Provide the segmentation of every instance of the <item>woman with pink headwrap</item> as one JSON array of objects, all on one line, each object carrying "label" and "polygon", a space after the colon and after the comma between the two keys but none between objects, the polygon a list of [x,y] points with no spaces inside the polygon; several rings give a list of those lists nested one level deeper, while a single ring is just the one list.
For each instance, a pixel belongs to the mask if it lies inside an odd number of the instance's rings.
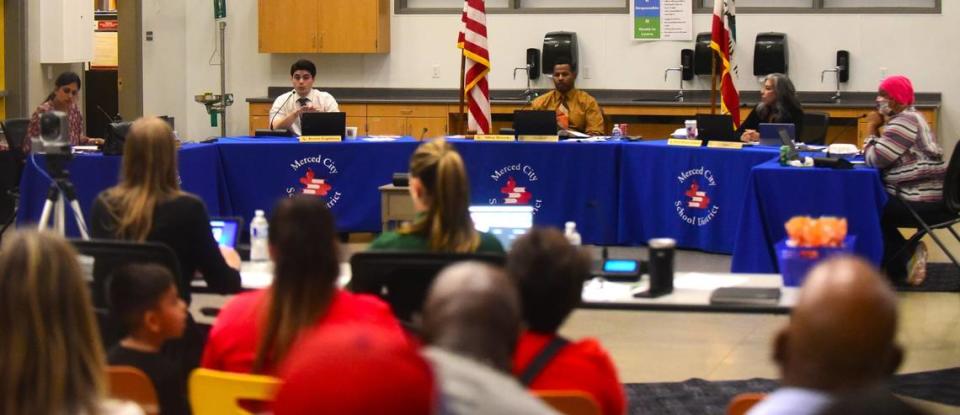
[{"label": "woman with pink headwrap", "polygon": [[922,283],[926,276],[927,249],[923,242],[908,243],[898,231],[898,226],[913,227],[915,222],[906,207],[906,203],[922,215],[942,211],[942,190],[946,167],[943,158],[943,152],[927,122],[914,107],[914,91],[911,81],[903,76],[891,76],[881,82],[876,100],[878,110],[867,117],[870,134],[864,146],[864,153],[867,165],[878,168],[887,191],[892,195],[886,206],[881,220],[884,236],[884,267],[889,277],[915,285]]}]

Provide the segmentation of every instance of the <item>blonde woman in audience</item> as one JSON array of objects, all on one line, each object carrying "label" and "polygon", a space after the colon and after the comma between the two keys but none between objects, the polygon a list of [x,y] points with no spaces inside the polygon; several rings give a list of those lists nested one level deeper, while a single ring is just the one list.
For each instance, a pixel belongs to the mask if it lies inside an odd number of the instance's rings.
[{"label": "blonde woman in audience", "polygon": [[468,211],[470,199],[469,183],[464,162],[453,146],[443,140],[431,140],[420,145],[411,157],[409,191],[412,197],[417,216],[413,223],[395,232],[385,232],[370,245],[370,250],[419,251],[466,253],[481,252],[500,253],[504,251],[499,241],[491,235],[476,231]]},{"label": "blonde woman in audience", "polygon": [[106,398],[105,363],[87,287],[76,259],[77,253],[65,240],[52,234],[32,232],[19,232],[4,238],[0,251],[0,413],[7,415],[62,414],[71,415],[120,414],[143,414],[135,404],[112,401]]}]

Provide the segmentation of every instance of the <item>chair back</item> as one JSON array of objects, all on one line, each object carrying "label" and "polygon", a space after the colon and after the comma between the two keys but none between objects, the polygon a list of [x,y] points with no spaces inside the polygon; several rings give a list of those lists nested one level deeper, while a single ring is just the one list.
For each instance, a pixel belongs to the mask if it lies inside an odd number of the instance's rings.
[{"label": "chair back", "polygon": [[727,408],[726,413],[728,415],[742,415],[747,413],[752,407],[765,398],[766,394],[762,393],[742,393],[733,397]]},{"label": "chair back", "polygon": [[17,153],[22,154],[23,144],[27,138],[27,135],[29,127],[30,119],[26,118],[18,118],[16,119],[7,119],[3,124],[4,132],[9,148]]},{"label": "chair back", "polygon": [[798,141],[808,144],[821,145],[825,144],[829,125],[830,117],[829,113],[812,111],[805,111],[803,118],[803,126],[801,132],[801,137],[798,137]]},{"label": "chair back", "polygon": [[949,161],[943,184],[943,197],[946,208],[951,212],[956,213],[960,213],[960,145],[955,145]]},{"label": "chair back", "polygon": [[355,253],[351,258],[351,280],[348,287],[353,292],[377,295],[390,304],[395,315],[403,322],[410,323],[414,314],[421,310],[428,290],[437,274],[446,267],[454,263],[464,261],[478,261],[502,267],[505,262],[505,256],[501,254],[476,253],[472,254],[384,251]]},{"label": "chair back", "polygon": [[592,396],[582,391],[569,390],[560,390],[556,391],[532,391],[534,395],[542,400],[559,413],[567,415],[601,415],[601,410],[599,405]]},{"label": "chair back", "polygon": [[190,288],[184,282],[180,275],[180,266],[176,254],[165,244],[153,242],[136,242],[116,240],[86,240],[72,239],[71,242],[81,255],[93,258],[92,281],[92,295],[95,308],[107,308],[108,300],[106,290],[109,276],[119,267],[133,263],[155,263],[167,267],[171,272],[181,291]]},{"label": "chair back", "polygon": [[268,402],[272,400],[280,383],[279,379],[268,376],[225,372],[199,368],[192,372],[189,379],[188,390],[190,404],[194,415],[247,414],[252,413],[241,406],[239,400]]},{"label": "chair back", "polygon": [[149,415],[155,415],[159,413],[158,399],[155,388],[151,381],[146,374],[137,368],[130,366],[108,366],[106,370],[109,384],[109,397],[118,400],[135,402]]}]

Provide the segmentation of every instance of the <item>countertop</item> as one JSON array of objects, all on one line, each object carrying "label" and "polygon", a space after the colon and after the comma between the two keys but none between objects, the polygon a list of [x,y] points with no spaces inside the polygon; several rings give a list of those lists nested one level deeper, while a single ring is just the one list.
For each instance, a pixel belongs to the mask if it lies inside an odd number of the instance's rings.
[{"label": "countertop", "polygon": [[[332,94],[339,103],[392,104],[449,104],[454,105],[458,103],[458,91],[453,89],[410,89],[388,88],[328,88],[321,90]],[[710,91],[690,90],[684,92],[684,102],[675,101],[677,90],[595,90],[587,89],[586,91],[595,97],[601,106],[675,106],[679,107],[708,106],[710,101]],[[835,102],[830,99],[834,92],[812,91],[802,91],[797,94],[805,106],[832,108],[856,108],[873,107],[876,92],[843,92],[840,101]],[[491,104],[514,105],[523,105],[527,102],[522,95],[523,90],[491,90]],[[930,109],[941,106],[941,93],[917,93],[916,107]],[[292,89],[288,87],[269,87],[267,97],[246,98],[247,103],[272,103],[278,96]],[[741,106],[748,107],[755,106],[759,99],[759,91],[741,91]],[[538,90],[539,95],[550,90]]]}]

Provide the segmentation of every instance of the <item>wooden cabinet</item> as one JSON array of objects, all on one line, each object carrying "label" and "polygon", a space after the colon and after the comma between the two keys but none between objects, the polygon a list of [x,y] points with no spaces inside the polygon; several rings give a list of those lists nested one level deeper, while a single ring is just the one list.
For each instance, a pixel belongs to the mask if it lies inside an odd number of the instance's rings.
[{"label": "wooden cabinet", "polygon": [[269,111],[272,106],[272,103],[250,103],[249,108],[249,135],[254,137],[256,129],[269,129]]},{"label": "wooden cabinet", "polygon": [[[250,103],[248,108],[249,112],[249,135],[254,136],[257,129],[265,129],[269,128],[269,111],[272,107],[272,103],[258,103]],[[341,104],[339,106],[341,111],[346,113],[347,117],[346,122],[347,126],[358,127],[358,135],[367,135],[366,105],[362,104]]]},{"label": "wooden cabinet", "polygon": [[415,105],[393,104],[370,104],[367,110],[368,133],[372,135],[393,135],[412,136],[417,139],[443,136],[447,134],[448,114],[446,105]]},{"label": "wooden cabinet", "polygon": [[259,0],[259,52],[264,53],[388,53],[390,49],[390,9],[389,0]]}]

